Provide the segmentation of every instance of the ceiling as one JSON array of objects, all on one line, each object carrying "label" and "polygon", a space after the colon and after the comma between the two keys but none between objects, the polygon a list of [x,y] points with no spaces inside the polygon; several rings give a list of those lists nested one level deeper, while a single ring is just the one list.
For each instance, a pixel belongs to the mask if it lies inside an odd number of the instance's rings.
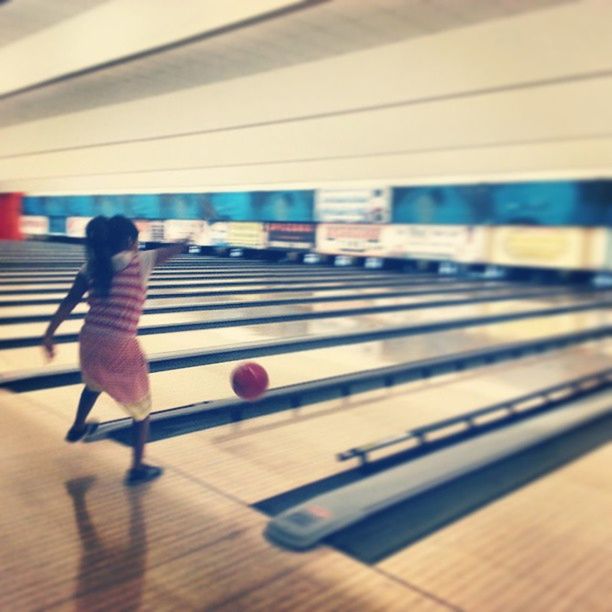
[{"label": "ceiling", "polygon": [[12,43],[58,23],[66,20],[106,2],[108,0],[7,0],[5,4],[0,4],[0,49]]},{"label": "ceiling", "polygon": [[[572,2],[577,0],[328,0],[310,4],[238,27],[223,30],[218,34],[192,38],[159,51],[97,67],[12,94],[0,97],[0,128],[49,117],[114,104],[265,72],[454,29]],[[104,4],[102,0],[12,0],[0,6],[0,53],[10,44],[34,35]]]}]

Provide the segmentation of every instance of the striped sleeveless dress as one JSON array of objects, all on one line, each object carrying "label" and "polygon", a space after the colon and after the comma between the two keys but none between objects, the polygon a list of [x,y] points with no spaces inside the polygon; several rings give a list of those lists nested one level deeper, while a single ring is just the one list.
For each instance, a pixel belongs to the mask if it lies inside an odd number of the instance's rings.
[{"label": "striped sleeveless dress", "polygon": [[[103,298],[95,295],[91,278],[89,282],[88,302],[89,308],[79,338],[79,355],[83,382],[90,390],[106,392],[136,420],[143,420],[150,414],[151,401],[148,364],[137,338],[137,329],[146,296],[148,278],[156,257],[154,251],[136,252],[126,251],[113,256],[114,273],[109,295]],[[87,275],[86,266],[81,271]]]}]

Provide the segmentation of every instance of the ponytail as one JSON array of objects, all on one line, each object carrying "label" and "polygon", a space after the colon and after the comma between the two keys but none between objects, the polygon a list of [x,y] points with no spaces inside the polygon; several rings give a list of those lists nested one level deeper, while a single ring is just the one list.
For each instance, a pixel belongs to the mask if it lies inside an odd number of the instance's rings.
[{"label": "ponytail", "polygon": [[87,266],[88,273],[93,283],[93,290],[96,295],[100,297],[106,297],[109,295],[113,272],[111,257],[112,254],[109,242],[110,235],[108,218],[101,216],[93,218],[87,225],[86,230],[86,244]]}]

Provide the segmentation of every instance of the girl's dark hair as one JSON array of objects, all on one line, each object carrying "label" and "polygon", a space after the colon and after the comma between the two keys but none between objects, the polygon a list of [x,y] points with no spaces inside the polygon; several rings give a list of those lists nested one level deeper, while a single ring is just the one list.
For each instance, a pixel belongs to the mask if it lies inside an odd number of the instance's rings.
[{"label": "girl's dark hair", "polygon": [[132,221],[126,217],[121,215],[116,215],[108,220],[109,236],[109,246],[112,255],[128,249],[138,237],[138,229]]},{"label": "girl's dark hair", "polygon": [[94,293],[101,297],[107,297],[109,293],[113,275],[112,256],[124,250],[128,249],[138,236],[138,230],[132,221],[123,216],[118,215],[108,219],[102,216],[95,217],[86,226],[86,249],[88,265],[88,273],[92,279]]},{"label": "girl's dark hair", "polygon": [[113,272],[111,259],[112,255],[109,245],[109,221],[106,217],[98,216],[89,221],[86,227],[86,245],[87,265],[88,273],[92,280],[93,285],[93,289],[96,295],[104,297],[108,296],[112,279]]}]

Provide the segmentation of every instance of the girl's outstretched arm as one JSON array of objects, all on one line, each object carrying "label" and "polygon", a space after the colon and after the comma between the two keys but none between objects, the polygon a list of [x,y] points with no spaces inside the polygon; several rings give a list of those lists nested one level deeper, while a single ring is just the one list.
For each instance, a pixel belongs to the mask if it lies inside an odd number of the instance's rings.
[{"label": "girl's outstretched arm", "polygon": [[75,278],[73,284],[65,298],[62,301],[52,318],[42,339],[42,346],[50,360],[55,356],[55,349],[53,340],[53,336],[56,330],[59,326],[68,316],[80,301],[88,288],[88,283],[84,274],[80,271]]},{"label": "girl's outstretched arm", "polygon": [[168,246],[155,249],[155,267],[163,263],[172,257],[182,253],[185,249],[185,247],[189,244],[189,240],[184,240]]}]

